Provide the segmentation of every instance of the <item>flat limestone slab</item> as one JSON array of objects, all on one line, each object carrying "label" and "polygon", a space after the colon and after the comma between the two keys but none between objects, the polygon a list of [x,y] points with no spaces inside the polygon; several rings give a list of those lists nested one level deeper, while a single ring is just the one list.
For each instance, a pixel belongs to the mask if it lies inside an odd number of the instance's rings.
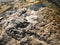
[{"label": "flat limestone slab", "polygon": [[11,6],[3,5],[2,7],[1,5],[0,13],[2,13],[11,8]]},{"label": "flat limestone slab", "polygon": [[39,1],[35,1],[34,3],[29,3],[29,1],[27,5],[27,2],[24,6],[26,7],[32,5],[39,3]]}]

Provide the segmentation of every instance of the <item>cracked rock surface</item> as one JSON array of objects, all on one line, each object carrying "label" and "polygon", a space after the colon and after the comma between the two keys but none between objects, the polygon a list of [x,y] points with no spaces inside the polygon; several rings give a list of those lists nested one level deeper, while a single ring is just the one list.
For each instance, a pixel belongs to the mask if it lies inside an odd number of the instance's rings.
[{"label": "cracked rock surface", "polygon": [[53,9],[45,7],[43,8],[41,8],[37,11],[31,10],[28,8],[29,9],[25,8],[19,8],[16,12],[11,14],[12,15],[8,15],[8,17],[6,17],[7,15],[4,17],[0,18],[0,23],[2,30],[1,28],[0,41],[0,45],[50,45],[52,43],[60,43],[60,23],[59,19],[60,21],[60,17]]}]

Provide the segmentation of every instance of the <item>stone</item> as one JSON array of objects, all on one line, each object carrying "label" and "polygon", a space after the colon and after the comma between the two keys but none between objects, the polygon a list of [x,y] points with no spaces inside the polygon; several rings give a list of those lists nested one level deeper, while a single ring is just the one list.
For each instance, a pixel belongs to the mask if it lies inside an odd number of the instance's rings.
[{"label": "stone", "polygon": [[35,2],[37,0],[25,0],[27,1],[31,3],[31,2]]},{"label": "stone", "polygon": [[[18,41],[16,42],[20,42],[17,44],[16,45],[49,45],[53,43],[56,43],[60,41],[60,35],[59,37],[60,31],[60,23],[59,19],[60,21],[60,16],[52,9],[47,7],[41,8],[37,11],[36,11],[23,7],[24,8],[20,8],[14,13],[13,13],[6,18],[7,17],[3,17],[3,18],[0,23],[1,26],[2,24],[2,32],[0,36],[1,41],[0,39],[1,43],[0,44],[3,45],[7,45],[5,44],[10,45],[8,44],[14,45],[12,44],[11,44],[13,41],[14,43],[15,44],[15,41],[14,40]],[[4,37],[7,36],[11,37],[11,39],[10,38]],[[7,38],[7,40],[5,39]],[[10,44],[9,42],[10,42],[11,42]],[[12,39],[13,39],[15,39],[13,40]]]},{"label": "stone", "polygon": [[37,23],[37,20],[38,16],[32,15],[28,16],[26,16],[27,21],[31,23]]},{"label": "stone", "polygon": [[1,5],[0,13],[2,13],[11,8],[11,6],[3,5],[2,7]]}]

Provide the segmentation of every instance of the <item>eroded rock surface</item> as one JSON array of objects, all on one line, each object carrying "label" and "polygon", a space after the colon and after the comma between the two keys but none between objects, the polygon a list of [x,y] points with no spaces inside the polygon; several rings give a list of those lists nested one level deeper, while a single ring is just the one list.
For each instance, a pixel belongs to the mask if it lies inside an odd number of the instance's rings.
[{"label": "eroded rock surface", "polygon": [[[0,45],[49,45],[52,43],[58,43],[60,41],[59,37],[60,39],[60,21],[59,23],[60,16],[55,12],[53,11],[55,10],[45,7],[43,8],[41,8],[37,11],[31,10],[28,8],[29,9],[25,8],[20,8],[14,13],[13,13],[6,18],[4,17],[5,18],[1,18],[0,24],[2,27],[2,32],[0,36]],[[14,43],[16,42],[16,44]],[[14,41],[15,39],[15,42]],[[15,44],[12,44],[13,43]]]}]

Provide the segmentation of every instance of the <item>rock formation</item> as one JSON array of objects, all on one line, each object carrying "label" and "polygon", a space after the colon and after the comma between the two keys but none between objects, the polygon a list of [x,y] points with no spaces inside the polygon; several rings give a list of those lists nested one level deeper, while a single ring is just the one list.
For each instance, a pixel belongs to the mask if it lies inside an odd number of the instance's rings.
[{"label": "rock formation", "polygon": [[[59,44],[60,45],[60,20],[59,22],[60,18],[60,15],[54,10],[50,8],[45,6],[39,7],[40,3],[36,3],[38,4],[33,5],[32,4],[33,8],[33,9],[31,9],[32,7],[30,6],[26,7],[22,6],[20,8],[20,2],[19,4],[18,2],[19,6],[16,6],[15,8],[15,4],[17,5],[14,1],[14,3],[15,3],[13,6],[12,4],[13,7],[8,10],[4,11],[4,13],[1,13],[0,16],[0,45],[54,45]],[[37,6],[38,5],[39,8],[40,9],[36,10],[35,9],[36,7],[37,8]],[[34,8],[34,7],[36,5],[36,6],[35,8]]]},{"label": "rock formation", "polygon": [[0,25],[4,25],[2,27],[2,32],[0,36],[0,45],[9,45],[10,44],[13,45],[13,44],[11,44],[13,42],[11,42],[12,38],[15,40],[19,41],[20,42],[14,45],[17,45],[48,45],[52,43],[56,43],[60,41],[59,36],[60,38],[59,33],[60,35],[60,21],[59,23],[60,16],[55,13],[53,9],[45,7],[43,8],[41,8],[37,11],[31,10],[28,8],[29,9],[25,8],[20,8],[14,13],[10,15],[5,19],[4,18],[6,17],[2,18],[1,17]]}]

